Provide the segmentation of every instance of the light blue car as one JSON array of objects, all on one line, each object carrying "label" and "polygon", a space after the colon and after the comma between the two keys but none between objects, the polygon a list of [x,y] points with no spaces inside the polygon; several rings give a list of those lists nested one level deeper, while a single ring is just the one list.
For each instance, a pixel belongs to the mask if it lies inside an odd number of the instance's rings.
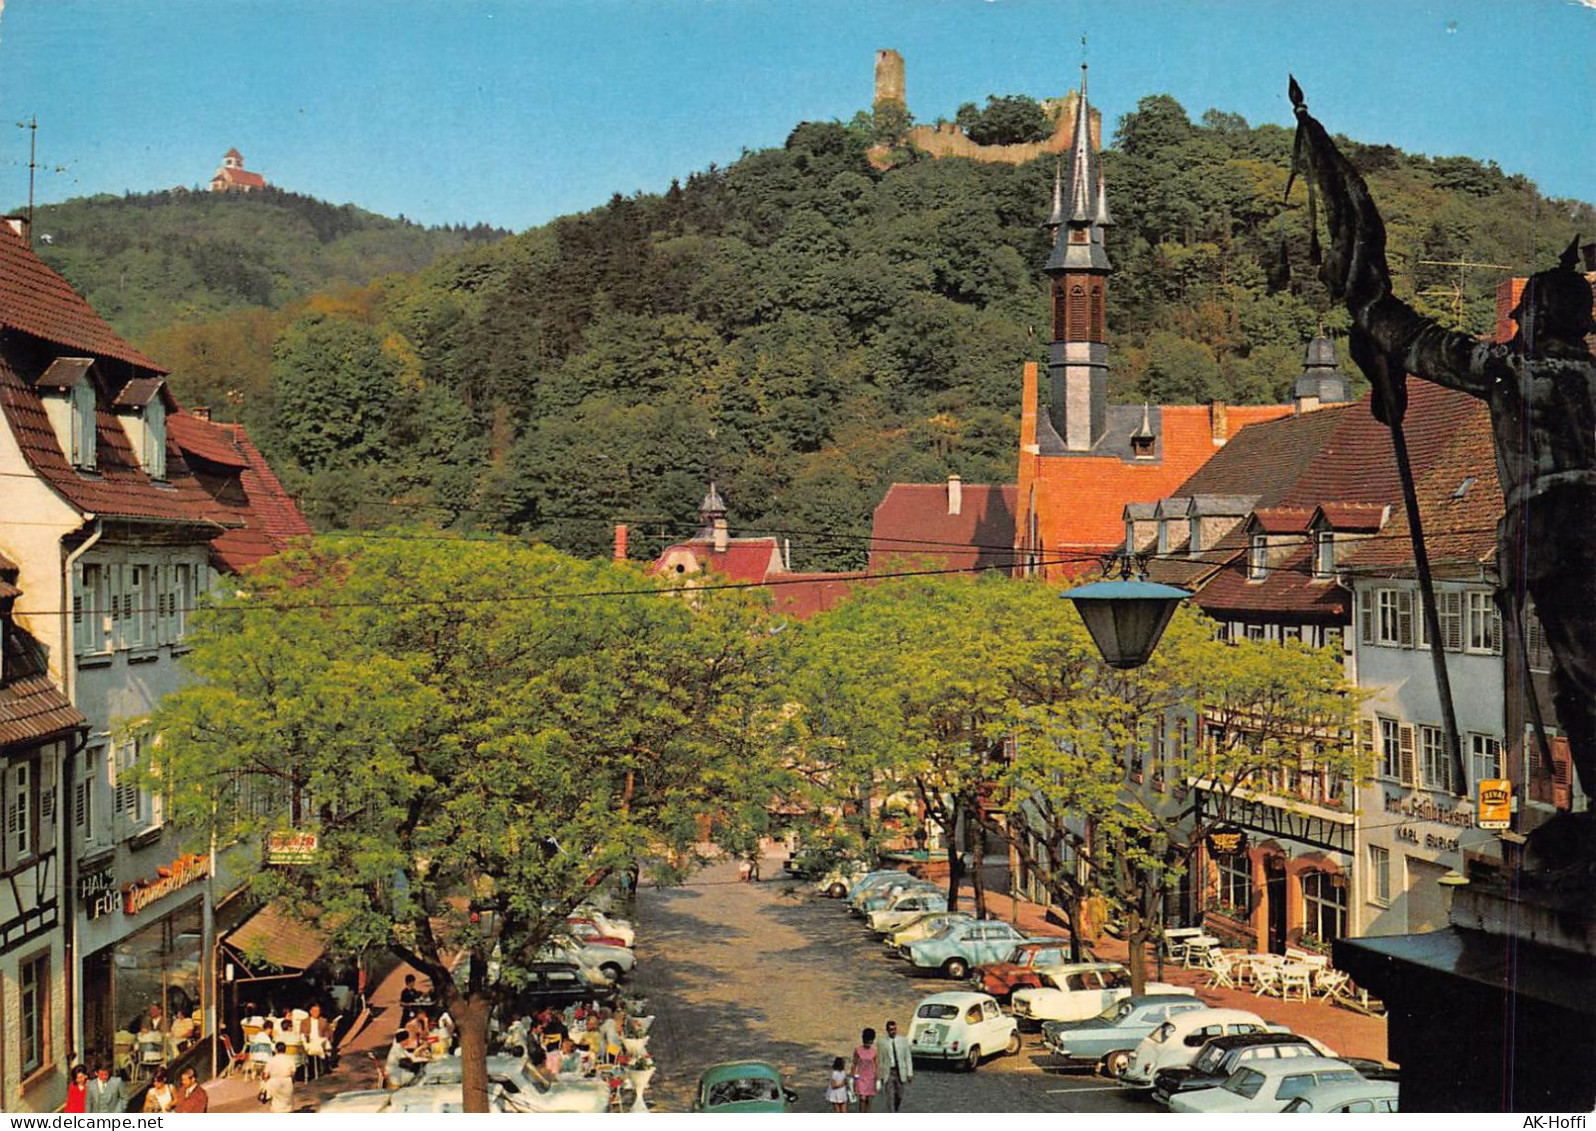
[{"label": "light blue car", "polygon": [[907,945],[900,952],[917,968],[939,970],[951,979],[962,980],[973,966],[1005,959],[1018,943],[1025,941],[1027,937],[1008,923],[995,920],[970,920],[953,923],[935,935]]},{"label": "light blue car", "polygon": [[1048,1021],[1043,1024],[1043,1041],[1049,1052],[1069,1065],[1096,1065],[1112,1077],[1118,1077],[1124,1070],[1137,1045],[1166,1021],[1182,1013],[1209,1009],[1202,1001],[1188,992],[1184,994],[1151,994],[1120,999],[1095,1018],[1073,1021]]}]

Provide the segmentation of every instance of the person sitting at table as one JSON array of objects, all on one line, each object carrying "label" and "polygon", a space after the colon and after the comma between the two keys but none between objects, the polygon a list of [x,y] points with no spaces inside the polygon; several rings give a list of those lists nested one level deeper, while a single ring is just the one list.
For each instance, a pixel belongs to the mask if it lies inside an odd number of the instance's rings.
[{"label": "person sitting at table", "polygon": [[191,1015],[183,1014],[175,1017],[172,1022],[170,1034],[174,1047],[174,1051],[180,1051],[188,1046],[192,1038],[196,1027],[195,1022]]},{"label": "person sitting at table", "polygon": [[561,1041],[558,1073],[560,1076],[579,1077],[585,1075],[586,1064],[585,1059],[577,1045],[569,1036]]},{"label": "person sitting at table", "polygon": [[431,1028],[430,1020],[425,1010],[417,1010],[404,1025],[409,1034],[412,1046],[425,1042],[429,1039]]},{"label": "person sitting at table", "polygon": [[384,1063],[384,1071],[390,1087],[399,1087],[409,1083],[416,1075],[415,1066],[410,1045],[410,1035],[406,1029],[400,1029],[395,1032]]}]

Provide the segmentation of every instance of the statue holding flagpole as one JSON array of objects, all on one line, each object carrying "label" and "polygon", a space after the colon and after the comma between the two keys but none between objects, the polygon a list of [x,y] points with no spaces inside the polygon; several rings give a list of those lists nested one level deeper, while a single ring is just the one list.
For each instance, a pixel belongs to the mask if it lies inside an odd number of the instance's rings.
[{"label": "statue holding flagpole", "polygon": [[[1557,716],[1584,794],[1596,798],[1596,360],[1585,338],[1596,331],[1590,283],[1576,270],[1577,236],[1556,267],[1531,276],[1513,313],[1519,331],[1509,343],[1489,343],[1443,328],[1393,296],[1385,253],[1385,230],[1364,181],[1308,110],[1294,78],[1289,87],[1299,127],[1294,169],[1306,171],[1311,217],[1323,198],[1329,240],[1320,261],[1320,278],[1351,313],[1350,354],[1373,385],[1374,414],[1392,429],[1406,488],[1412,486],[1400,432],[1409,374],[1473,395],[1489,405],[1505,512],[1498,526],[1499,602],[1519,656],[1523,654],[1525,597],[1532,599],[1553,657],[1552,686]],[[1533,712],[1540,758],[1551,761],[1538,709]],[[1415,524],[1421,583],[1428,590],[1427,568]],[[1319,257],[1317,221],[1314,217],[1313,253]],[[1438,657],[1439,676],[1445,681],[1444,659]]]}]

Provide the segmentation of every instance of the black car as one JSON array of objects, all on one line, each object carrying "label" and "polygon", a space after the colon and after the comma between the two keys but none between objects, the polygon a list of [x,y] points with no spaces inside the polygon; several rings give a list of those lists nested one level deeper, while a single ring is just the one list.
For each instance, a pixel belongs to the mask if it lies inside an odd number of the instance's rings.
[{"label": "black car", "polygon": [[1342,1057],[1309,1038],[1291,1033],[1259,1032],[1215,1037],[1205,1044],[1191,1065],[1161,1069],[1155,1074],[1152,1093],[1154,1100],[1167,1105],[1174,1094],[1221,1086],[1238,1066],[1254,1060],[1293,1057],[1331,1056],[1346,1062],[1368,1079],[1397,1080],[1397,1070],[1383,1062],[1364,1058]]},{"label": "black car", "polygon": [[617,989],[613,983],[590,981],[581,968],[573,963],[550,961],[538,961],[528,965],[525,984],[515,992],[514,1001],[516,1008],[523,1013],[534,1013],[546,1007],[563,1008],[568,1005],[590,1001],[607,1002],[614,998]]}]

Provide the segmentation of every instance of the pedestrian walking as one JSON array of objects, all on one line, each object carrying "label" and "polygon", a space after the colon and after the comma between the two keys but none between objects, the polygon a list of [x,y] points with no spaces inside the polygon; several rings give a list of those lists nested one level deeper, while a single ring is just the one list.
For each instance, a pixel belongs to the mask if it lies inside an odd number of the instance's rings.
[{"label": "pedestrian walking", "polygon": [[833,1112],[847,1113],[849,1097],[848,1076],[845,1059],[840,1056],[834,1059],[828,1086],[825,1093],[825,1099],[831,1103]]},{"label": "pedestrian walking", "polygon": [[854,1051],[851,1071],[855,1093],[858,1099],[860,1112],[867,1113],[871,1110],[872,1101],[878,1090],[879,1050],[875,1047],[876,1030],[867,1027],[862,1032],[860,1045]]},{"label": "pedestrian walking", "polygon": [[95,1079],[88,1084],[86,1106],[88,1114],[123,1113],[126,1108],[127,1100],[124,1084],[121,1078],[112,1074],[109,1065],[101,1063],[96,1068]]},{"label": "pedestrian walking", "polygon": [[738,876],[739,882],[745,883],[749,882],[751,873],[751,866],[747,859],[741,859],[738,865]]},{"label": "pedestrian walking", "polygon": [[176,1090],[170,1081],[167,1067],[163,1065],[155,1069],[152,1082],[147,1090],[142,1110],[145,1113],[164,1114],[173,1108],[178,1098]]},{"label": "pedestrian walking", "polygon": [[70,1114],[82,1114],[87,1112],[87,1100],[90,1077],[88,1069],[81,1064],[72,1068],[66,1102],[62,1112]]},{"label": "pedestrian walking", "polygon": [[881,1088],[891,1111],[895,1113],[901,1110],[905,1088],[913,1079],[913,1060],[908,1038],[900,1034],[895,1020],[888,1020],[885,1025],[885,1039],[881,1042],[879,1055]]},{"label": "pedestrian walking", "polygon": [[295,1058],[287,1053],[287,1045],[283,1042],[276,1042],[274,1055],[266,1062],[263,1091],[267,1095],[271,1113],[289,1113],[293,1111],[294,1078],[297,1067]]},{"label": "pedestrian walking", "polygon": [[208,1091],[198,1083],[196,1071],[192,1068],[184,1068],[180,1075],[177,1101],[173,1109],[174,1113],[208,1113]]}]

